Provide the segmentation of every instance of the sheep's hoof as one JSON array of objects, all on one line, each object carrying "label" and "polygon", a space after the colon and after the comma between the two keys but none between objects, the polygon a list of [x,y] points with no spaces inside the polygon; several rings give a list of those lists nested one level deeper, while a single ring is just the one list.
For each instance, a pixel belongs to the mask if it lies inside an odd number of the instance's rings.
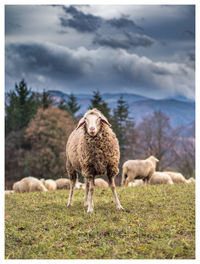
[{"label": "sheep's hoof", "polygon": [[121,204],[117,206],[117,209],[120,210],[124,210],[124,209],[121,205]]},{"label": "sheep's hoof", "polygon": [[72,204],[68,202],[67,207],[68,208],[72,207]]},{"label": "sheep's hoof", "polygon": [[88,207],[87,213],[93,213],[93,208],[90,208]]}]

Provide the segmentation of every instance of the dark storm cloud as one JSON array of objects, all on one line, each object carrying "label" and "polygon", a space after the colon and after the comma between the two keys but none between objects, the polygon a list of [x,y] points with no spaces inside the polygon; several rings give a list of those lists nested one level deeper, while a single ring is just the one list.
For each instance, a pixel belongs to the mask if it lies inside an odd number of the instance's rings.
[{"label": "dark storm cloud", "polygon": [[75,28],[77,31],[82,32],[94,32],[98,30],[101,26],[107,24],[114,28],[117,28],[118,30],[123,29],[132,30],[130,31],[137,30],[142,30],[144,29],[137,25],[134,21],[129,19],[125,17],[109,19],[104,19],[99,16],[97,16],[90,14],[84,14],[84,13],[73,6],[71,6],[67,7],[63,6],[63,11],[64,9],[65,13],[72,16],[72,18],[68,17],[60,17],[60,21],[62,26]]},{"label": "dark storm cloud", "polygon": [[175,6],[167,5],[160,5],[160,13],[158,9],[153,15],[149,11],[149,17],[146,9],[146,15],[142,21],[141,19],[141,26],[145,28],[145,32],[148,32],[148,35],[158,40],[166,41],[185,40],[191,38],[191,41],[193,41],[195,29],[195,5],[173,5]]},{"label": "dark storm cloud", "polygon": [[6,49],[6,53],[7,61],[13,62],[6,67],[7,73],[10,69],[14,75],[17,75],[18,73],[26,71],[28,73],[38,74],[53,78],[57,78],[72,79],[79,77],[80,78],[85,72],[86,68],[91,67],[90,61],[85,57],[77,56],[69,51],[71,50],[60,47],[60,49],[54,45],[50,44],[32,43],[18,43],[7,45]]},{"label": "dark storm cloud", "polygon": [[60,17],[61,25],[65,27],[71,27],[76,29],[77,31],[82,32],[93,32],[95,31],[101,26],[102,20],[100,17],[89,14],[84,14],[83,12],[79,11],[74,7],[73,6],[67,7],[63,6],[64,11],[68,14],[72,15],[72,18],[70,18]]},{"label": "dark storm cloud", "polygon": [[142,35],[134,33],[125,33],[123,34],[114,36],[100,35],[99,34],[94,38],[93,43],[102,46],[107,46],[113,48],[120,48],[127,49],[127,50],[141,46],[143,47],[147,47],[151,46],[154,42],[155,41],[151,38],[145,35]]},{"label": "dark storm cloud", "polygon": [[124,86],[127,92],[134,92],[133,88],[139,89],[141,94],[145,94],[151,96],[154,94],[158,97],[162,95],[180,93],[180,91],[185,95],[189,97],[193,97],[193,69],[190,68],[183,64],[155,62],[143,56],[139,56],[135,54],[131,54],[124,50],[111,49],[105,49],[99,48],[95,50],[89,50],[82,48],[75,50],[48,43],[38,43],[29,42],[25,43],[6,44],[6,84],[13,82],[23,77],[32,85],[39,87],[48,87],[48,89],[55,89],[55,87],[70,87],[69,89],[75,93],[83,91],[87,93],[99,88],[102,92],[106,92],[108,88],[112,91],[122,90]]},{"label": "dark storm cloud", "polygon": [[107,23],[114,27],[119,28],[129,28],[143,30],[143,28],[142,28],[137,25],[136,25],[134,21],[126,18],[124,17],[122,17],[118,19],[114,18],[109,20],[107,20]]},{"label": "dark storm cloud", "polygon": [[194,99],[194,84],[195,45],[193,32],[195,32],[194,23],[194,8],[190,8],[190,13],[187,6],[168,6],[163,9],[158,6],[112,6],[111,8],[94,6],[85,7],[81,6],[23,6],[6,6],[6,89],[13,89],[15,82],[24,78],[32,88],[60,89],[66,92],[83,93],[90,93],[97,88],[102,92],[125,92],[136,93],[158,98],[180,94]]}]

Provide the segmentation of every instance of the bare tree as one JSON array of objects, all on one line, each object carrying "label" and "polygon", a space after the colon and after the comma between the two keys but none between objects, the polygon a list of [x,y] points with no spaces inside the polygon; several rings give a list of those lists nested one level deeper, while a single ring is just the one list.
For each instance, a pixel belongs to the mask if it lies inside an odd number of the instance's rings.
[{"label": "bare tree", "polygon": [[176,165],[180,172],[182,172],[185,177],[187,178],[191,177],[195,177],[195,139],[191,137],[192,138],[180,138],[179,142],[179,146],[175,153],[176,161]]},{"label": "bare tree", "polygon": [[172,165],[175,161],[175,151],[179,134],[181,128],[173,129],[170,125],[170,121],[168,116],[161,111],[155,111],[152,116],[143,118],[142,122],[139,125],[137,129],[138,139],[137,137],[136,151],[139,157],[144,158],[149,157],[147,156],[153,155],[160,160],[157,166],[157,170],[163,170]]}]

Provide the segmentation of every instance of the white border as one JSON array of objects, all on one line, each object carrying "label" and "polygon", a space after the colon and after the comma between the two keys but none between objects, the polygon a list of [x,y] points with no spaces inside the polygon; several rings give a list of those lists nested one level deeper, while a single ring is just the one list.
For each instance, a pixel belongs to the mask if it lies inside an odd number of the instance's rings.
[{"label": "white border", "polygon": [[200,21],[199,17],[200,11],[200,5],[198,0],[185,0],[181,1],[173,0],[159,0],[155,1],[145,0],[141,1],[121,0],[107,0],[106,2],[101,0],[89,0],[85,1],[81,0],[72,1],[62,0],[57,1],[49,0],[25,0],[21,1],[11,0],[1,0],[0,7],[0,17],[1,25],[0,29],[1,39],[0,43],[1,47],[1,89],[0,103],[1,111],[0,109],[1,117],[1,149],[2,153],[1,158],[1,164],[0,168],[1,174],[1,178],[0,191],[0,198],[1,204],[0,217],[0,263],[22,263],[26,262],[30,263],[67,263],[100,263],[133,263],[138,262],[153,263],[155,260],[5,260],[4,258],[5,254],[4,249],[4,163],[4,108],[5,76],[4,71],[5,67],[2,67],[5,63],[4,59],[5,57],[5,48],[4,23],[5,19],[4,6],[7,5],[50,5],[54,4],[65,5],[71,4],[72,5],[81,5],[85,4],[94,5],[160,5],[164,4],[171,5],[196,5],[196,74],[196,143],[196,260],[156,260],[156,261],[164,263],[174,262],[189,263],[195,263],[200,261],[200,214],[199,210],[200,198],[200,180],[199,176],[200,168],[200,163],[197,162],[200,157],[200,142],[199,138],[200,132],[199,122],[200,104],[199,105],[200,98],[199,87],[200,83],[199,76],[200,72],[199,65],[199,48],[198,48],[200,44],[199,37],[200,32],[199,31]]}]

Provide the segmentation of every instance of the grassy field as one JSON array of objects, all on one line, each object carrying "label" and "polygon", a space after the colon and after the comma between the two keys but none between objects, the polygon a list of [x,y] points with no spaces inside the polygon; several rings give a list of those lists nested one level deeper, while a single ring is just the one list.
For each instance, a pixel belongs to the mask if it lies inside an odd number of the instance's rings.
[{"label": "grassy field", "polygon": [[74,205],[70,210],[66,208],[69,191],[67,190],[53,192],[43,193],[10,194],[5,196],[5,258],[8,259],[153,259],[195,259],[195,184],[163,185],[158,186],[152,185],[125,188],[121,187],[117,188],[118,195],[125,211],[116,211],[110,190],[95,190],[94,201],[95,206],[93,215],[88,215],[83,205],[83,200],[84,192],[81,190],[75,190]]}]

